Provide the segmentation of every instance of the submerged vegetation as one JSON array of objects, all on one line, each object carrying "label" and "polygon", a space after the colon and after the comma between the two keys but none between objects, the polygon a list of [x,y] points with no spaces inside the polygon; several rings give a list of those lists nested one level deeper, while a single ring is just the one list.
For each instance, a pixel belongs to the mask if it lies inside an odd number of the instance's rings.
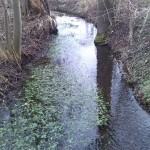
[{"label": "submerged vegetation", "polygon": [[[15,148],[16,150],[23,149],[40,149],[38,150],[43,149],[51,150],[55,149],[58,145],[58,139],[61,138],[61,134],[62,126],[58,120],[60,113],[59,111],[60,109],[59,101],[55,101],[55,95],[58,91],[57,90],[58,84],[52,72],[48,72],[49,76],[45,78],[44,79],[44,75],[48,73],[44,71],[43,66],[36,69],[33,71],[33,75],[31,75],[27,81],[26,85],[20,94],[24,95],[19,98],[17,103],[13,109],[11,113],[14,117],[12,119],[11,123],[5,123],[1,129],[0,128],[1,134],[0,133],[1,137],[0,136],[1,141],[0,145],[1,145],[0,149],[10,149]],[[46,83],[48,79],[49,83]],[[10,141],[12,142],[7,142]]]},{"label": "submerged vegetation", "polygon": [[98,123],[99,127],[102,128],[108,125],[109,117],[109,108],[108,110],[109,106],[108,102],[105,102],[104,99],[103,95],[101,90],[99,90],[98,97],[98,109],[99,107],[98,112],[98,118],[99,116]]},{"label": "submerged vegetation", "polygon": [[[78,86],[78,83],[67,72],[63,72],[63,79],[60,79],[60,73],[62,73],[60,66],[46,65],[45,67],[41,66],[34,69],[30,77],[27,79],[26,84],[22,91],[17,103],[13,108],[11,112],[11,122],[4,122],[0,129],[0,149],[6,149],[15,148],[16,150],[23,149],[40,149],[55,150],[61,146],[62,138],[65,139],[68,144],[71,148],[77,144],[74,138],[73,133],[77,132],[76,126],[80,120],[78,120],[79,115],[84,121],[82,125],[82,129],[79,133],[75,133],[82,135],[91,126],[95,124],[99,125],[101,127],[108,124],[107,123],[109,116],[105,105],[101,93],[99,93],[98,101],[98,105],[99,119],[93,118],[89,121],[90,117],[87,113],[88,109],[83,110],[82,106],[88,99],[88,97],[92,97],[92,92],[91,95],[83,85],[81,88],[80,82]],[[67,131],[64,129],[71,126],[72,131]],[[96,96],[94,102],[91,101],[91,107],[97,100]],[[67,83],[70,88],[65,88]],[[77,85],[79,89],[74,89]],[[65,84],[64,84],[63,80],[66,80]],[[95,117],[97,113],[95,109]],[[78,94],[82,97],[78,97],[77,93]],[[79,141],[82,143],[85,141]],[[80,98],[84,97],[85,99]],[[73,90],[72,92],[69,90]],[[68,116],[65,115],[68,114]]]},{"label": "submerged vegetation", "polygon": [[[67,70],[67,65],[62,66],[61,61],[66,63],[64,59],[60,59],[62,51],[66,51],[69,47],[69,53],[73,54],[74,47],[69,46],[67,44],[73,45],[74,40],[74,36],[70,35],[66,45],[66,42],[61,45],[61,41],[62,42],[66,41],[66,36],[61,37],[55,36],[51,45],[51,49],[49,50],[46,58],[43,58],[49,61],[44,63],[40,62],[32,70],[26,81],[24,86],[21,92],[13,105],[11,109],[10,116],[10,121],[2,123],[0,130],[0,139],[2,139],[0,142],[0,149],[14,149],[18,150],[23,149],[29,149],[33,150],[38,149],[54,150],[59,149],[72,149],[77,146],[81,145],[88,146],[89,143],[95,142],[95,141],[99,134],[97,133],[98,127],[96,126],[102,126],[106,124],[105,113],[106,115],[104,103],[102,101],[102,96],[99,100],[99,108],[97,103],[98,101],[97,91],[96,78],[91,75],[89,71],[87,66],[82,62],[84,68],[79,68],[79,70]],[[94,139],[86,135],[91,133],[98,134]],[[89,41],[92,43],[93,49],[95,48],[93,42]],[[83,55],[79,56],[77,52],[77,59]],[[92,81],[89,77],[89,73],[92,77]],[[70,59],[69,64],[72,58],[67,58],[67,60]],[[74,66],[69,65],[70,69]],[[81,69],[85,69],[85,71]]]},{"label": "submerged vegetation", "polygon": [[[86,148],[88,140],[88,144],[94,142],[86,135],[91,133],[93,130],[97,132],[97,127],[103,128],[109,123],[109,104],[104,101],[102,90],[97,88],[96,83],[86,83],[89,79],[88,74],[84,73],[80,76],[76,75],[72,70],[66,70],[65,66],[61,65],[62,62],[67,64],[65,59],[57,60],[60,49],[55,42],[51,40],[55,44],[51,48],[49,54],[41,53],[41,46],[46,38],[49,39],[46,35],[57,31],[57,27],[55,17],[51,15],[49,8],[48,1],[36,1],[41,5],[37,5],[34,0],[25,1],[21,0],[21,6],[19,0],[14,1],[11,7],[5,6],[9,4],[1,0],[0,9],[0,13],[3,9],[3,16],[0,16],[0,21],[4,22],[0,29],[1,33],[5,28],[5,33],[0,34],[0,102],[7,114],[1,117],[0,122],[0,149],[5,150],[9,149],[22,150],[55,150],[63,147],[66,150],[66,147],[70,149],[83,144]],[[99,34],[96,36],[95,43],[102,46],[106,42],[110,44],[114,53],[118,58],[118,52],[126,67],[127,74],[126,79],[135,89],[135,94],[137,95],[139,102],[145,106],[148,112],[150,112],[150,52],[150,4],[150,0],[145,1],[132,0],[114,0],[114,8],[105,8],[105,12],[111,25],[108,39],[105,34]],[[87,5],[81,15],[84,16],[88,13],[90,18],[94,23],[97,17],[95,12],[90,13],[89,8],[97,7],[88,0]],[[44,66],[41,62],[36,63],[35,57],[39,55],[44,61]],[[27,77],[28,66],[36,65],[32,69],[31,74]],[[82,1],[80,9],[86,5],[86,1]],[[66,51],[72,48],[67,45],[63,50]],[[72,33],[65,40],[74,37]],[[79,44],[83,45],[86,43],[83,39]],[[112,10],[114,14],[113,19],[111,18]],[[22,89],[16,99],[16,96],[21,88]],[[86,68],[90,73],[94,73],[91,70]],[[63,8],[68,7],[67,5],[62,5]],[[24,88],[21,87],[24,81]],[[80,60],[80,55],[76,61]],[[93,18],[89,15],[94,14]],[[10,102],[6,101],[9,97]],[[30,64],[31,60],[35,62]],[[53,62],[52,57],[56,60]],[[71,53],[71,57],[75,53]],[[17,88],[17,92],[13,89]],[[80,13],[75,11],[75,14]],[[11,20],[11,25],[8,24]],[[22,65],[25,68],[21,69]],[[21,19],[21,12],[23,16]],[[75,28],[79,25],[75,25]],[[21,61],[21,55],[23,58]]]}]

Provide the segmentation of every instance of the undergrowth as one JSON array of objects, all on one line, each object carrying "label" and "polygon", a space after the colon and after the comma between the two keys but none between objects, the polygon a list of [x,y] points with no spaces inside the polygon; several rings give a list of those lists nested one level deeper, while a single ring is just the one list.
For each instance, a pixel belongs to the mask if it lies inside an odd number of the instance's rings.
[{"label": "undergrowth", "polygon": [[114,17],[112,30],[112,34],[110,35],[108,40],[112,46],[113,50],[117,52],[121,52],[121,58],[126,65],[129,75],[128,82],[133,83],[138,83],[135,87],[135,93],[138,98],[139,102],[145,105],[145,101],[146,103],[146,108],[150,113],[150,81],[149,83],[150,77],[149,78],[150,70],[150,37],[150,0],[115,0],[114,7]]}]

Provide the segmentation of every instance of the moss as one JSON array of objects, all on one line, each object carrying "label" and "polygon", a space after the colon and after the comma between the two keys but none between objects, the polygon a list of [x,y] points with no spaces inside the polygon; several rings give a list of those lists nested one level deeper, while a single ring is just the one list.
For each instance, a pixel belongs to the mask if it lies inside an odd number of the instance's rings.
[{"label": "moss", "polygon": [[97,34],[97,35],[94,42],[95,42],[96,45],[103,44],[105,44],[105,40],[106,38],[105,34]]}]

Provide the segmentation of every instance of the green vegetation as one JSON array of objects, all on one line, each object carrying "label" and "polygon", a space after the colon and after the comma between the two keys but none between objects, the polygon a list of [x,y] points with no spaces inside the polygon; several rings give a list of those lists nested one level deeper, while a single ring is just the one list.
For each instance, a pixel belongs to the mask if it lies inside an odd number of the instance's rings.
[{"label": "green vegetation", "polygon": [[32,76],[30,76],[24,89],[23,89],[21,94],[25,95],[19,99],[17,104],[14,108],[11,113],[15,116],[12,121],[11,123],[5,123],[1,129],[0,127],[0,149],[12,149],[19,150],[21,149],[26,150],[30,149],[31,150],[39,149],[39,150],[43,149],[50,150],[56,149],[58,145],[58,139],[61,138],[61,134],[62,127],[60,124],[60,119],[58,122],[59,114],[60,116],[59,111],[60,108],[59,103],[56,99],[55,101],[54,95],[58,92],[57,89],[58,84],[55,80],[52,73],[49,72],[49,76],[47,78],[48,82],[49,80],[49,85],[43,76],[44,76],[46,72],[44,71],[42,66],[37,69],[35,69]]},{"label": "green vegetation", "polygon": [[99,111],[98,116],[99,114],[98,124],[102,129],[103,127],[108,125],[109,117],[109,112],[108,108],[109,104],[106,102],[104,102],[104,100],[103,95],[101,90],[99,90],[98,97],[98,105]]},{"label": "green vegetation", "polygon": [[[104,103],[102,94],[100,91],[98,97],[89,90],[88,89],[85,80],[84,82],[85,77],[77,78],[74,73],[66,72],[65,69],[58,65],[47,64],[46,66],[41,65],[34,69],[29,77],[26,82],[25,86],[20,94],[20,98],[18,98],[16,104],[11,112],[11,115],[14,116],[10,122],[6,122],[1,126],[0,131],[0,149],[31,150],[54,150],[58,149],[63,139],[65,139],[65,143],[70,149],[78,144],[86,144],[90,137],[84,137],[83,140],[77,142],[74,138],[74,135],[78,134],[82,137],[85,133],[96,125],[102,127],[106,125],[109,118],[107,109]],[[52,49],[55,51],[51,56],[57,60],[59,53],[59,47]],[[89,113],[89,109],[94,106],[95,111]],[[94,105],[98,101],[98,112]],[[77,127],[80,123],[80,132],[78,132]]]},{"label": "green vegetation", "polygon": [[97,34],[97,35],[94,42],[95,42],[96,46],[97,45],[105,44],[105,40],[106,38],[105,34]]},{"label": "green vegetation", "polygon": [[[25,85],[15,102],[13,101],[13,106],[10,106],[10,113],[11,117],[10,120],[1,122],[0,127],[0,149],[5,150],[9,149],[22,150],[54,150],[59,148],[64,141],[67,146],[71,149],[80,143],[85,144],[92,142],[90,138],[86,134],[95,128],[97,129],[96,125],[99,125],[101,127],[107,123],[106,109],[104,103],[101,97],[97,98],[96,91],[96,84],[86,83],[89,75],[81,75],[81,79],[75,74],[65,70],[65,68],[61,68],[62,66],[55,64],[54,66],[50,63],[43,65],[34,68],[31,74],[26,81]],[[28,41],[28,36],[36,49],[36,44],[39,39],[37,41],[31,40],[27,34],[24,27],[26,24],[25,20],[23,20],[23,38],[22,36],[21,19],[21,13],[19,0],[16,1],[13,1],[13,6],[10,2],[11,7],[6,7],[5,13],[6,13],[5,19],[6,39],[9,41],[4,41],[6,49],[4,49],[7,53],[6,59],[17,60],[21,59],[21,46],[25,47],[28,45],[21,45],[21,37],[24,39],[23,42]],[[0,74],[1,83],[6,85],[7,80],[16,80],[17,84],[19,79],[25,77],[20,75],[22,70],[15,70],[13,67],[10,69],[14,70],[11,72],[12,76],[10,79],[8,73]],[[55,58],[57,63],[57,59],[59,52],[60,48],[53,48],[54,53],[50,56]],[[26,9],[24,7],[26,1],[21,1],[22,13],[26,13]],[[35,30],[35,23],[37,28],[41,27],[41,21],[39,21],[40,25],[38,26],[37,22],[32,22]],[[10,11],[10,15],[14,14],[14,18],[8,18],[7,10]],[[76,136],[75,138],[76,134],[82,139],[77,143]],[[0,95],[3,95],[4,91],[0,87]],[[10,37],[13,37],[13,42],[11,42]],[[95,90],[90,90],[92,85]],[[52,17],[51,19],[54,23],[55,20]],[[28,56],[28,54],[26,55],[26,51],[24,51],[24,55]],[[12,24],[14,24],[14,29],[12,29]],[[97,106],[97,99],[98,101],[99,108]],[[11,34],[13,35],[9,35],[9,29]],[[12,84],[10,88],[14,88]],[[14,44],[9,45],[9,42]],[[8,52],[9,47],[11,52]],[[8,24],[10,20],[11,25]],[[98,117],[98,111],[99,113],[99,120]],[[3,6],[6,6],[5,2]],[[57,53],[57,57],[56,57],[55,53]],[[30,19],[33,21],[33,18]],[[45,25],[45,22],[42,23]],[[33,56],[31,53],[31,57]],[[16,72],[18,73],[16,76]]]},{"label": "green vegetation", "polygon": [[150,80],[148,80],[149,78],[147,80],[142,83],[140,88],[142,92],[143,94],[144,92],[144,97],[145,101],[150,103]]}]

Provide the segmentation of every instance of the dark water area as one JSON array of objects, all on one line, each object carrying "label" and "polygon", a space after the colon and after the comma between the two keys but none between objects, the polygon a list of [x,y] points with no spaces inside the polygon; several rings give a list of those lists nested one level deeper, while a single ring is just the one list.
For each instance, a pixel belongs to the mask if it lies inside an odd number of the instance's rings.
[{"label": "dark water area", "polygon": [[132,89],[127,86],[122,77],[122,67],[121,63],[119,63],[114,59],[112,59],[110,51],[110,48],[106,47],[98,47],[97,52],[97,58],[98,64],[97,73],[98,71],[97,77],[97,81],[99,86],[102,90],[104,95],[104,99],[105,101],[109,101],[110,105],[110,120],[108,126],[103,132],[103,134],[101,140],[102,141],[101,146],[102,150],[150,150],[150,117],[139,105],[135,99],[133,95]]},{"label": "dark water area", "polygon": [[[48,122],[42,129],[48,130],[47,142],[44,148],[47,150],[150,150],[150,116],[139,106],[134,97],[131,89],[126,85],[122,79],[122,71],[121,64],[119,63],[112,57],[110,48],[106,46],[99,46],[96,48],[94,44],[94,39],[96,35],[96,29],[93,24],[89,23],[84,20],[77,17],[72,17],[64,15],[57,17],[59,34],[55,35],[52,43],[50,43],[51,47],[47,56],[50,61],[43,66],[36,66],[32,71],[31,76],[27,82],[26,87],[28,92],[24,92],[24,95],[28,95],[30,87],[34,86],[35,94],[42,103],[39,102],[40,105],[46,103],[43,108],[49,111],[44,111],[44,115],[40,117],[48,116],[52,113],[57,114],[55,121]],[[98,103],[98,93],[99,89],[102,93],[104,102],[109,103],[109,109],[110,119],[107,128],[103,129],[98,127],[98,112],[99,108]],[[7,113],[3,115],[2,114],[3,120],[7,120],[9,116],[8,110]],[[34,149],[32,143],[29,142],[28,149]],[[33,117],[29,122],[27,117],[27,124],[30,125],[33,119]],[[39,108],[38,102],[33,104],[38,108]],[[19,140],[22,138],[20,135]],[[30,136],[33,137],[34,134]]]},{"label": "dark water area", "polygon": [[106,100],[104,101],[110,102],[111,85],[112,74],[113,62],[113,58],[112,56],[110,47],[106,46],[97,46],[97,82],[98,88],[102,90],[104,99]]}]

